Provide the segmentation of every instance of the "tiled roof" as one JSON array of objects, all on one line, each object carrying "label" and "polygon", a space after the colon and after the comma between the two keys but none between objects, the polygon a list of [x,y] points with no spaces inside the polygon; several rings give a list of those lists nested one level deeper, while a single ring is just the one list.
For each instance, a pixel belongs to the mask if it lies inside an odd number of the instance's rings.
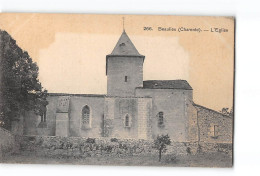
[{"label": "tiled roof", "polygon": [[186,80],[150,80],[146,81],[143,81],[143,88],[152,89],[179,89],[192,90],[192,88]]},{"label": "tiled roof", "polygon": [[111,54],[111,55],[115,56],[113,55],[119,56],[121,55],[125,56],[129,55],[130,56],[142,56],[135,47],[134,45],[128,36],[124,30],[116,45]]},{"label": "tiled roof", "polygon": [[72,96],[87,97],[105,97],[105,95],[103,94],[76,94],[62,93],[48,93],[49,96]]}]

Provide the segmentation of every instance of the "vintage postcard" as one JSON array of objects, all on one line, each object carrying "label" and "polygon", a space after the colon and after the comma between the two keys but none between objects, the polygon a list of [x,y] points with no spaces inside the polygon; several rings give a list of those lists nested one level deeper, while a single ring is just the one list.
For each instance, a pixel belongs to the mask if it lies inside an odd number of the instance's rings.
[{"label": "vintage postcard", "polygon": [[234,17],[134,15],[107,15],[16,13],[1,13],[0,19],[0,163],[66,164],[101,165],[211,167],[233,167],[233,129],[234,51]]}]

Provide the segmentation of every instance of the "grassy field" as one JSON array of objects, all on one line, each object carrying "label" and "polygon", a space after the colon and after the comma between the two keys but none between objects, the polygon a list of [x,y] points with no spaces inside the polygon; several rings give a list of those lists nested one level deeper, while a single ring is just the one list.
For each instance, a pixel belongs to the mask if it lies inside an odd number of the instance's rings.
[{"label": "grassy field", "polygon": [[64,157],[52,157],[54,158],[46,157],[38,157],[34,155],[27,153],[21,153],[23,154],[18,154],[6,157],[3,158],[1,162],[4,163],[8,163],[39,164],[66,164],[89,165],[106,165],[129,166],[157,166],[190,167],[232,167],[232,158],[222,153],[207,154],[191,155],[179,156],[175,156],[163,155],[160,163],[158,160],[158,156],[138,156],[120,157],[116,157],[100,156],[80,158]]}]

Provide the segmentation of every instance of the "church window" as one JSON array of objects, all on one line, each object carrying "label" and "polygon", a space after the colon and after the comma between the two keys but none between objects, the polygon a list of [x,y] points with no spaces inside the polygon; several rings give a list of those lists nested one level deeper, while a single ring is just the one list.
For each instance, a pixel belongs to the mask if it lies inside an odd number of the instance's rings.
[{"label": "church window", "polygon": [[130,127],[130,118],[128,114],[125,116],[124,123],[125,123],[125,127]]},{"label": "church window", "polygon": [[90,127],[90,109],[87,105],[83,107],[82,112],[82,126],[86,127]]},{"label": "church window", "polygon": [[41,108],[41,115],[40,113],[41,120],[39,124],[38,123],[38,128],[47,128],[46,115],[47,107],[45,106]]},{"label": "church window", "polygon": [[128,77],[126,75],[125,77],[125,82],[129,81],[128,80]]},{"label": "church window", "polygon": [[159,127],[163,127],[164,125],[164,116],[163,112],[159,112],[158,115],[158,125]]},{"label": "church window", "polygon": [[46,122],[46,115],[47,107],[45,106],[41,108],[41,116],[40,114],[41,118],[41,122]]}]

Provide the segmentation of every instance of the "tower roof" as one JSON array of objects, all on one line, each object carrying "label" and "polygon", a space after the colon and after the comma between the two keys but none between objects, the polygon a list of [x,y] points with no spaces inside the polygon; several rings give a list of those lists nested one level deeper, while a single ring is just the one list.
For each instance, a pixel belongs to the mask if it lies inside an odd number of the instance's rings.
[{"label": "tower roof", "polygon": [[124,30],[115,47],[110,55],[117,56],[141,56],[143,57],[143,55],[141,55],[135,47],[134,45],[126,33],[125,30]]},{"label": "tower roof", "polygon": [[116,45],[111,54],[107,55],[106,58],[106,76],[107,74],[107,70],[108,58],[111,57],[122,57],[120,56],[127,57],[138,57],[142,59],[144,63],[145,56],[140,54],[137,50],[132,42],[126,33],[124,29],[123,32],[120,37]]}]

